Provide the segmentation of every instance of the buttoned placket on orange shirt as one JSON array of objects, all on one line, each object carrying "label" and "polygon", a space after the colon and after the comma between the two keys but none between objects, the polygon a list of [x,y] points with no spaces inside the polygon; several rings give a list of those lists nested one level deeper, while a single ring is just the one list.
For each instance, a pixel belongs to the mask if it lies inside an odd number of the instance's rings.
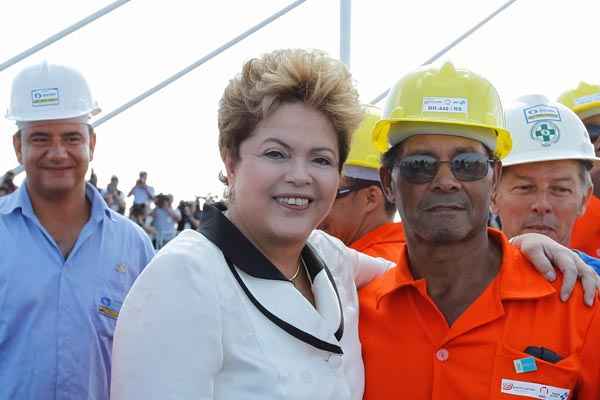
[{"label": "buttoned placket on orange shirt", "polygon": [[[592,371],[600,369],[600,356],[585,351],[586,363],[582,369],[580,354],[582,346],[591,349],[585,332],[600,335],[599,307],[587,308],[583,305],[582,292],[578,287],[572,300],[559,306],[557,291],[560,280],[551,284],[540,277],[517,250],[509,246],[506,238],[499,232],[490,229],[490,236],[502,243],[503,259],[500,272],[484,291],[450,327],[428,294],[425,280],[414,280],[409,269],[405,249],[396,267],[364,288],[360,292],[360,333],[366,372],[365,399],[372,400],[394,398],[427,398],[448,400],[470,398],[502,398],[501,387],[502,379],[536,382],[563,388],[574,387],[580,379],[582,392],[600,396],[600,384]],[[512,361],[528,356],[523,352],[527,346],[542,346],[568,357],[558,364],[539,361],[536,373],[517,374]]]}]

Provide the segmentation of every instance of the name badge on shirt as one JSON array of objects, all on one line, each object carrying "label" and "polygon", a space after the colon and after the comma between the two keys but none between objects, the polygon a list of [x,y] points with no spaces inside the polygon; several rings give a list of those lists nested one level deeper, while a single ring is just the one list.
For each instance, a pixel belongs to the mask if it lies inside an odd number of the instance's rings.
[{"label": "name badge on shirt", "polygon": [[530,382],[520,381],[508,379],[502,379],[501,384],[501,392],[504,393],[513,395],[538,399],[551,399],[564,400],[568,399],[570,391],[569,389],[562,388]]},{"label": "name badge on shirt", "polygon": [[103,297],[100,299],[100,303],[98,310],[101,314],[109,318],[117,320],[119,313],[122,303],[118,301],[111,299],[108,297]]}]

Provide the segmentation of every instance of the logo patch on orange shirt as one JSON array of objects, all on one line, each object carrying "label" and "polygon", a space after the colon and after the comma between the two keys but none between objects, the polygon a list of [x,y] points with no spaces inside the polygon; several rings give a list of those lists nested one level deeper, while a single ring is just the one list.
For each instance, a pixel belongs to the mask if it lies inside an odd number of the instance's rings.
[{"label": "logo patch on orange shirt", "polygon": [[501,392],[508,394],[538,399],[546,399],[567,400],[571,390],[562,388],[530,382],[520,381],[508,379],[502,379],[501,384]]}]

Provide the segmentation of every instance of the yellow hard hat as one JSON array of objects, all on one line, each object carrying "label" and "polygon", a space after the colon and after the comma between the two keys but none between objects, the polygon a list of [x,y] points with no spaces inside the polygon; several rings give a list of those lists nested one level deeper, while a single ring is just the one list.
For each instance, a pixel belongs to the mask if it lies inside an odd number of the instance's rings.
[{"label": "yellow hard hat", "polygon": [[381,152],[375,146],[372,140],[372,130],[381,117],[381,111],[376,107],[368,105],[364,107],[364,116],[362,121],[357,130],[353,133],[350,150],[345,166],[355,166],[379,170],[381,166]]},{"label": "yellow hard hat", "polygon": [[562,103],[576,113],[580,118],[584,119],[596,114],[600,114],[600,86],[581,82],[577,88],[565,92],[558,98],[558,102]]},{"label": "yellow hard hat", "polygon": [[[373,131],[373,140],[380,151],[384,152],[390,147],[415,134],[411,129],[418,130],[432,126],[441,131],[434,133],[455,135],[480,140],[490,148],[498,158],[503,158],[509,153],[512,145],[510,133],[505,129],[504,116],[500,99],[496,90],[489,81],[467,70],[458,70],[448,61],[439,70],[435,68],[420,69],[402,78],[389,92],[382,119],[377,123]],[[410,129],[393,129],[406,127]]]}]

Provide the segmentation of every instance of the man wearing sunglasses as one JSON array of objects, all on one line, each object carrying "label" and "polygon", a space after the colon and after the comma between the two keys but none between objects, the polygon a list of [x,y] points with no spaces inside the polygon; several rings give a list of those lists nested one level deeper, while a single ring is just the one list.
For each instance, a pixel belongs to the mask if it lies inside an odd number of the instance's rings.
[{"label": "man wearing sunglasses", "polygon": [[498,94],[490,82],[467,70],[457,70],[449,62],[438,69],[419,70],[404,77],[391,89],[383,116],[374,129],[373,137],[380,149],[385,150],[380,174],[384,192],[396,205],[403,221],[406,245],[395,267],[360,290],[360,333],[366,377],[365,399],[475,399],[510,398],[548,392],[547,398],[574,398],[588,400],[600,398],[600,354],[597,350],[597,338],[600,334],[600,308],[597,304],[590,308],[581,304],[583,292],[577,288],[574,301],[563,303],[558,295],[562,278],[550,283],[540,276],[516,247],[499,231],[486,228],[491,195],[501,175],[501,160],[509,153],[511,146],[510,134],[504,127],[504,117]]},{"label": "man wearing sunglasses", "polygon": [[[594,146],[596,157],[600,157],[600,85],[591,85],[582,81],[577,88],[564,93],[559,97],[558,101],[568,107],[577,114],[584,124],[588,132],[591,141]],[[593,185],[593,194],[588,201],[585,213],[576,221],[571,241],[571,247],[582,251],[594,257],[600,257],[600,167],[596,166],[592,169],[591,174]]]},{"label": "man wearing sunglasses", "polygon": [[396,210],[395,204],[388,201],[382,191],[379,179],[379,173],[381,153],[374,145],[371,138],[372,129],[380,117],[380,111],[374,107],[368,105],[365,109],[365,116],[360,126],[353,134],[350,152],[342,172],[341,184],[337,192],[336,199],[328,215],[319,228],[343,241],[348,246],[367,254],[392,260],[398,257],[404,241],[403,229],[401,223],[394,223],[394,217]]},{"label": "man wearing sunglasses", "polygon": [[[507,127],[512,135],[513,147],[509,155],[503,161],[502,178],[492,198],[492,209],[500,218],[503,232],[510,238],[524,233],[533,232],[546,235],[564,246],[570,246],[572,232],[576,219],[584,213],[588,201],[592,193],[592,181],[590,175],[592,165],[600,160],[595,154],[594,146],[590,141],[585,126],[576,114],[562,104],[552,102],[540,95],[530,95],[519,98],[506,112]],[[582,258],[600,274],[600,260],[579,252]]]}]

